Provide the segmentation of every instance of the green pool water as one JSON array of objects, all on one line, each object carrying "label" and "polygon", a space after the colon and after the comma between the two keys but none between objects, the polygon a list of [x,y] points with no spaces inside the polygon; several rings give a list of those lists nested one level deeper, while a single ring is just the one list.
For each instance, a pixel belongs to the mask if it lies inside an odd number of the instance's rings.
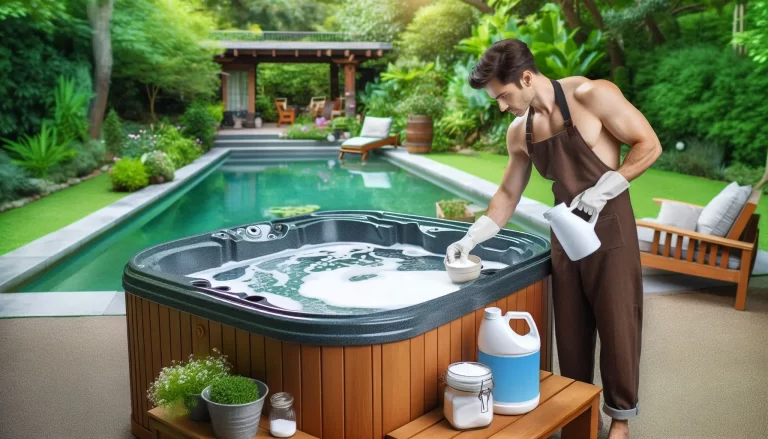
[{"label": "green pool water", "polygon": [[202,176],[100,238],[22,287],[18,291],[34,292],[47,291],[122,291],[122,270],[130,258],[145,248],[171,240],[224,228],[277,218],[268,212],[271,207],[285,206],[318,205],[321,210],[382,210],[435,217],[435,201],[458,197],[452,193],[381,159],[371,158],[364,167],[357,161],[342,163],[335,159],[304,161],[271,161],[262,163],[227,161],[206,175]]}]

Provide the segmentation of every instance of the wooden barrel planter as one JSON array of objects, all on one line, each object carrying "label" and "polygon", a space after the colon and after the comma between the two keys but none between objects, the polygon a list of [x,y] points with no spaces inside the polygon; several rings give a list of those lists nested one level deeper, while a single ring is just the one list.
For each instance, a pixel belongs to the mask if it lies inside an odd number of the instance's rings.
[{"label": "wooden barrel planter", "polygon": [[409,153],[414,153],[421,154],[430,152],[433,139],[433,121],[430,116],[409,115],[406,130],[406,145]]}]

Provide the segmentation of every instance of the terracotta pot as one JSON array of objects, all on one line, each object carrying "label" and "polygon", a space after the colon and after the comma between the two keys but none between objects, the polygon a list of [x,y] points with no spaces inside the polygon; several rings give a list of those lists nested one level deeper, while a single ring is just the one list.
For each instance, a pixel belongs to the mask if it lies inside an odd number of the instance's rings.
[{"label": "terracotta pot", "polygon": [[433,138],[433,121],[431,117],[427,116],[413,115],[409,115],[406,130],[406,145],[409,153],[430,153]]}]

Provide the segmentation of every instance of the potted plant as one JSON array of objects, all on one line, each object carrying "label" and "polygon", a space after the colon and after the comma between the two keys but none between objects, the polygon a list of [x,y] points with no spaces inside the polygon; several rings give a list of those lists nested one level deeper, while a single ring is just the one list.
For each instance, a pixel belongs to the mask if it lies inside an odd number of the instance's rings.
[{"label": "potted plant", "polygon": [[226,357],[221,355],[214,349],[215,356],[210,356],[199,358],[190,355],[188,361],[163,368],[158,377],[152,384],[148,391],[148,397],[154,405],[169,410],[172,416],[185,415],[195,421],[206,421],[210,419],[206,405],[202,399],[201,392],[216,381],[230,375],[231,365],[226,361]]},{"label": "potted plant", "polygon": [[210,414],[213,431],[217,439],[252,439],[257,433],[261,414],[268,391],[266,384],[258,380],[241,376],[230,376],[218,380],[203,390],[202,397],[206,402]]},{"label": "potted plant", "polygon": [[441,219],[445,219],[469,222],[475,222],[475,217],[473,213],[469,208],[469,202],[464,200],[456,199],[454,200],[441,200],[436,203],[436,209],[437,217]]},{"label": "potted plant", "polygon": [[408,116],[406,131],[406,145],[409,153],[426,153],[430,152],[434,135],[433,133],[434,119],[439,117],[442,111],[443,105],[442,98],[435,93],[429,92],[421,92],[417,90],[404,99],[401,103],[397,105],[397,111]]}]

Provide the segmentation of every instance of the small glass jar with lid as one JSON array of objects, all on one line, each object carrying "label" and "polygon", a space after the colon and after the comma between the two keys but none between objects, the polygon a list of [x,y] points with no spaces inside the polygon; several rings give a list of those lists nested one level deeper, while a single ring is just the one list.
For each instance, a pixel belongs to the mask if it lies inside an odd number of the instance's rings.
[{"label": "small glass jar with lid", "polygon": [[292,406],[294,400],[293,396],[286,392],[281,392],[273,395],[270,399],[271,408],[270,413],[270,433],[276,437],[284,438],[293,436],[296,432],[296,415]]},{"label": "small glass jar with lid", "polygon": [[492,372],[489,367],[483,364],[474,362],[458,362],[450,365],[443,377],[444,381],[447,385],[445,389],[443,410],[444,416],[455,430],[467,430],[485,428],[493,421],[493,398],[492,394],[493,384]]}]

